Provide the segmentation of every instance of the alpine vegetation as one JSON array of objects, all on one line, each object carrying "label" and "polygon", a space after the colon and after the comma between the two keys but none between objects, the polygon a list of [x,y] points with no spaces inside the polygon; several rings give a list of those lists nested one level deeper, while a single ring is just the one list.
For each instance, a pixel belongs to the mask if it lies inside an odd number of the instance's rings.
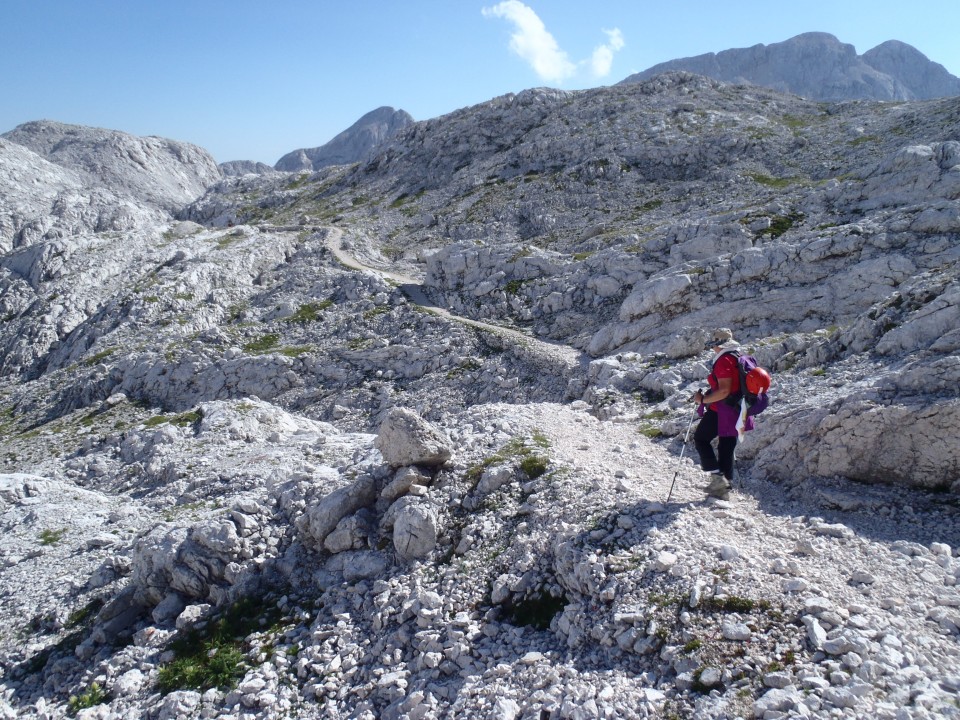
[{"label": "alpine vegetation", "polygon": [[[573,92],[536,88],[418,123],[401,116],[359,154],[329,167],[308,156],[290,172],[233,164],[221,171],[204,150],[184,143],[53,123],[30,123],[0,137],[0,621],[0,717],[159,718],[916,718],[960,717],[960,442],[960,97],[898,102],[822,101],[675,72],[612,87]],[[711,467],[708,430],[692,432],[698,400],[713,408],[742,386],[769,404]],[[768,376],[759,388],[712,361],[731,339]]]}]

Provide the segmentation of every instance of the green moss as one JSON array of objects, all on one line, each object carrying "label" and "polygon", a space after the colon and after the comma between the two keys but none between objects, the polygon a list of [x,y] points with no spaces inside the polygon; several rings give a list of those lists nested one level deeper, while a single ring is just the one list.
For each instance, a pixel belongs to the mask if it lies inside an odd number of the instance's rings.
[{"label": "green moss", "polygon": [[856,147],[864,144],[876,142],[880,141],[881,137],[874,135],[865,135],[858,137],[848,143],[852,147]]},{"label": "green moss", "polygon": [[104,603],[103,599],[98,598],[93,600],[83,607],[76,610],[71,613],[68,618],[65,625],[66,628],[74,628],[83,625],[97,613],[103,607]]}]

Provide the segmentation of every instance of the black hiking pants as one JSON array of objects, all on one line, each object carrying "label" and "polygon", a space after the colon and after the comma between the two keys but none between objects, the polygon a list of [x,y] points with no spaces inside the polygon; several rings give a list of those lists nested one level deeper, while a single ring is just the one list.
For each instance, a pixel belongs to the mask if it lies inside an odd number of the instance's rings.
[{"label": "black hiking pants", "polygon": [[713,439],[718,437],[718,417],[717,413],[707,408],[697,427],[694,436],[695,445],[699,455],[702,469],[708,472],[719,469],[727,480],[732,481],[733,477],[736,444],[738,440],[737,436],[729,437],[719,437],[717,454],[714,450],[712,444]]}]

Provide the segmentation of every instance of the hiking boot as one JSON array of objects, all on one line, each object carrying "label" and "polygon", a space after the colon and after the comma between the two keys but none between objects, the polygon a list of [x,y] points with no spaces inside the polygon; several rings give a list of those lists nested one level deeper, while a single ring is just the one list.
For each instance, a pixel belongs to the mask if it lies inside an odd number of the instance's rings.
[{"label": "hiking boot", "polygon": [[729,498],[730,484],[728,480],[721,475],[717,475],[715,479],[705,488],[707,495],[713,497],[725,500]]},{"label": "hiking boot", "polygon": [[705,490],[705,491],[714,486],[718,481],[718,479],[723,479],[722,471],[718,469],[716,470],[704,471],[705,475],[710,479],[710,484],[701,486],[701,489]]}]

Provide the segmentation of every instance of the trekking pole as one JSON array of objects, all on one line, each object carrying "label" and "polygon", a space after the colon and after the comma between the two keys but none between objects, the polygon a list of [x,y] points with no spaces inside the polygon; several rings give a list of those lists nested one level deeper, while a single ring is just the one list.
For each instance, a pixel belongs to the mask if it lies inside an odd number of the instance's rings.
[{"label": "trekking pole", "polygon": [[666,502],[669,502],[672,496],[673,489],[679,473],[684,453],[689,436],[693,421],[697,414],[697,408],[695,407],[690,419],[684,438],[683,444],[678,462],[677,468],[672,482],[670,488]]}]

